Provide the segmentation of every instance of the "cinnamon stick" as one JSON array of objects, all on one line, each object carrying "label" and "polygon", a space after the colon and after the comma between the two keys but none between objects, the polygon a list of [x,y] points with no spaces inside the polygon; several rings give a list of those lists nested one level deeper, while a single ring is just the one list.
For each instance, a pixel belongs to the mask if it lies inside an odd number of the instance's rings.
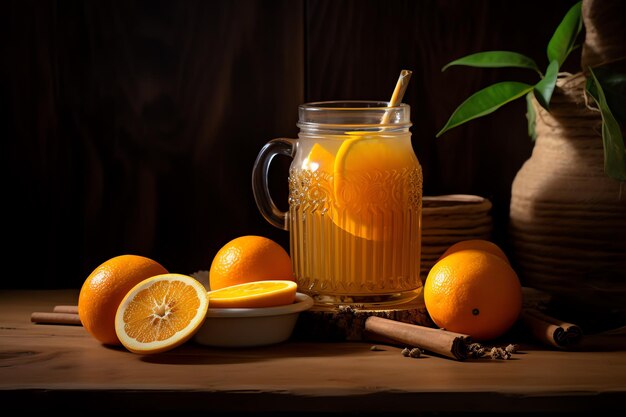
[{"label": "cinnamon stick", "polygon": [[523,322],[533,336],[539,341],[545,344],[560,348],[566,348],[579,342],[582,338],[583,334],[581,328],[574,324],[565,322],[549,316],[535,309],[525,309],[522,313],[521,317]]},{"label": "cinnamon stick", "polygon": [[31,315],[31,322],[35,323],[48,324],[75,325],[82,325],[80,320],[78,314],[65,313],[49,312],[33,312]]},{"label": "cinnamon stick", "polygon": [[74,305],[58,305],[53,308],[53,312],[58,313],[63,313],[78,314],[78,306]]},{"label": "cinnamon stick", "polygon": [[365,324],[365,330],[367,337],[379,340],[391,340],[411,346],[420,348],[433,353],[458,360],[463,360],[467,358],[467,345],[470,341],[470,336],[468,335],[451,332],[445,330],[437,329],[371,316],[366,319]]}]

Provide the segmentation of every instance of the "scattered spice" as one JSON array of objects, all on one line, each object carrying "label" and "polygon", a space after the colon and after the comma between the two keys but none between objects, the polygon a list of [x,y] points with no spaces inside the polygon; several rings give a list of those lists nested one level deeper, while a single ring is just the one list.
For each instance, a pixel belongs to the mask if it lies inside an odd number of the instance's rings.
[{"label": "scattered spice", "polygon": [[382,349],[379,347],[375,345],[374,345],[370,347],[370,350],[373,351],[384,351],[384,349]]},{"label": "scattered spice", "polygon": [[486,351],[485,347],[479,343],[470,343],[468,346],[468,357],[476,359],[482,357],[485,355]]},{"label": "scattered spice", "polygon": [[419,358],[421,355],[422,351],[418,348],[412,348],[409,353],[409,356],[412,358]]},{"label": "scattered spice", "polygon": [[401,353],[404,357],[419,358],[423,352],[422,350],[416,347],[412,348],[406,347],[401,352]]},{"label": "scattered spice", "polygon": [[500,359],[507,360],[513,355],[506,350],[500,347],[493,347],[490,352],[491,359]]},{"label": "scattered spice", "polygon": [[482,357],[488,354],[491,359],[501,359],[505,360],[510,359],[513,354],[519,352],[519,345],[515,344],[510,344],[505,347],[496,347],[498,346],[488,347],[483,345],[479,343],[472,342],[467,344],[467,349],[468,357],[473,359],[477,359]]},{"label": "scattered spice", "polygon": [[519,350],[519,345],[517,344],[508,344],[505,349],[508,353],[513,354],[518,352]]}]

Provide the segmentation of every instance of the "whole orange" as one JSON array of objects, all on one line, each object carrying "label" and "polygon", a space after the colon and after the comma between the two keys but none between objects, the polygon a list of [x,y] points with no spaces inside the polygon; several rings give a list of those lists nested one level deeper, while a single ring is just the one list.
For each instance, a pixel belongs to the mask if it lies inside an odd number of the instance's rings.
[{"label": "whole orange", "polygon": [[477,239],[471,239],[458,242],[450,246],[439,259],[442,259],[447,256],[453,253],[463,250],[471,249],[475,250],[479,250],[487,252],[497,256],[509,263],[508,258],[504,252],[499,246],[492,242],[487,240]]},{"label": "whole orange", "polygon": [[168,272],[165,268],[155,261],[145,257],[134,255],[122,255],[110,259],[98,266],[88,277],[83,284],[79,295],[78,308],[79,316],[83,326],[91,335],[104,344],[117,345],[121,344],[116,334],[115,327],[115,316],[119,305],[128,292],[138,283],[148,278]]},{"label": "whole orange", "polygon": [[209,278],[211,290],[216,290],[230,286],[254,281],[275,280],[294,280],[290,257],[288,253],[276,242],[265,237],[249,235],[236,238],[225,244],[217,253],[213,259],[210,269]]},{"label": "whole orange", "polygon": [[424,298],[427,310],[433,320],[438,326],[450,331],[469,335],[478,340],[489,340],[504,334],[516,321],[522,309],[522,295],[521,286],[516,273],[507,262],[492,254],[483,251],[471,250],[463,250],[449,255],[437,262],[428,274],[424,287]]}]

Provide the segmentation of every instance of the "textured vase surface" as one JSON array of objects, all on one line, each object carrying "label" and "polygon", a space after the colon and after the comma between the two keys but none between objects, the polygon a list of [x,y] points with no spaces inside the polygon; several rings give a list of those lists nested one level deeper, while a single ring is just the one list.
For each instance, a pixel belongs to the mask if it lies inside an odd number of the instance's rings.
[{"label": "textured vase surface", "polygon": [[588,108],[584,95],[585,79],[581,73],[558,80],[549,113],[535,103],[537,137],[531,158],[525,162],[513,181],[510,211],[510,233],[514,262],[524,285],[542,290],[568,303],[601,311],[624,314],[626,310],[626,184],[605,175],[600,113]]}]

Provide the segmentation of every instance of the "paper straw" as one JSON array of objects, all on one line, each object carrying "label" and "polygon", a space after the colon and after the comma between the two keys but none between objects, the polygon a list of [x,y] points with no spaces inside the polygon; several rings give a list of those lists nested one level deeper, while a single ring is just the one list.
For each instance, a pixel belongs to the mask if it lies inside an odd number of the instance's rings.
[{"label": "paper straw", "polygon": [[[402,101],[403,97],[405,93],[410,79],[413,71],[407,70],[402,70],[398,79],[397,83],[393,92],[389,103],[389,107],[395,107],[399,105]],[[386,111],[381,121],[381,124],[389,124],[390,112]]]}]

